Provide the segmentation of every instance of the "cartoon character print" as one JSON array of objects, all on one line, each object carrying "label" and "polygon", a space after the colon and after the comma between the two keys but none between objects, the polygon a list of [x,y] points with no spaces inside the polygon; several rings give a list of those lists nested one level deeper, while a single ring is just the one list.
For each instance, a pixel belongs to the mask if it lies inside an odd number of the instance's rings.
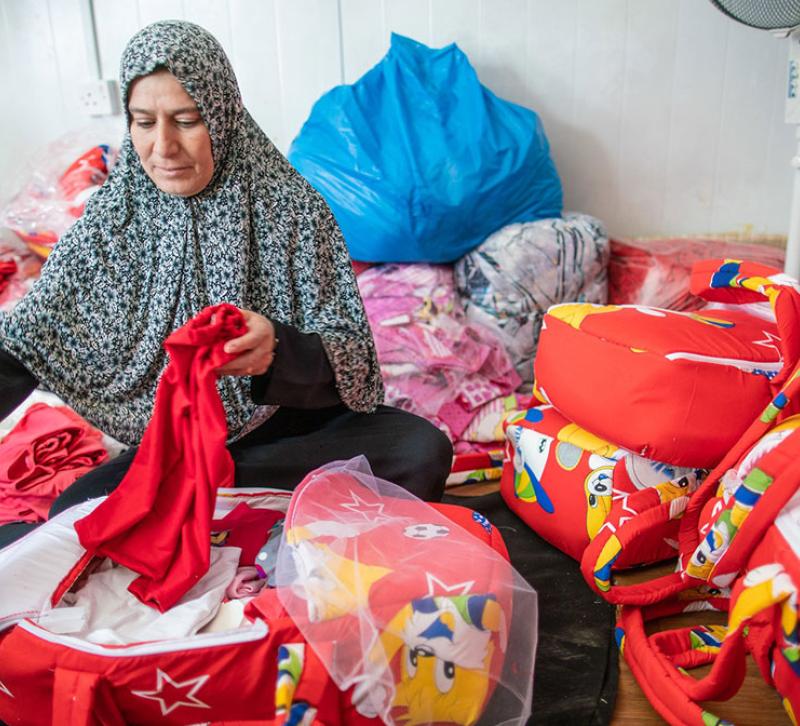
[{"label": "cartoon character print", "polygon": [[727,549],[731,539],[731,528],[729,518],[729,512],[723,512],[694,551],[686,567],[686,571],[689,576],[700,579],[707,580],[712,570]]},{"label": "cartoon character print", "polygon": [[623,309],[619,306],[615,305],[599,305],[591,303],[564,303],[550,307],[548,311],[549,315],[577,329],[579,329],[584,319],[589,316],[614,312]]},{"label": "cartoon character print", "polygon": [[573,423],[569,423],[561,428],[558,432],[557,437],[559,441],[569,444],[571,444],[579,449],[591,452],[607,459],[617,460],[625,455],[625,451],[617,446],[593,434]]},{"label": "cartoon character print", "polygon": [[691,628],[688,635],[691,649],[711,654],[718,653],[727,634],[727,627],[723,625],[713,625],[709,626],[699,626]]},{"label": "cartoon character print", "polygon": [[294,695],[303,672],[305,661],[305,645],[301,643],[286,644],[280,646],[278,650],[278,669],[276,682],[275,699],[276,715],[286,717],[284,725],[305,723],[302,719],[306,717],[309,712],[308,705],[301,702],[294,703]]},{"label": "cartoon character print", "polygon": [[624,459],[625,472],[633,485],[638,491],[650,487],[656,487],[661,484],[674,480],[695,472],[697,470],[687,467],[680,467],[652,460],[630,452]]},{"label": "cartoon character print", "polygon": [[367,605],[370,589],[376,582],[392,572],[389,568],[357,562],[334,552],[327,544],[305,539],[309,535],[301,528],[293,528],[287,532],[287,542],[292,545],[291,552],[297,576],[292,586],[293,591],[307,603],[309,622],[319,622],[355,612]]},{"label": "cartoon character print", "polygon": [[526,502],[536,502],[548,513],[553,513],[554,507],[550,498],[542,485],[541,480],[548,458],[553,439],[536,431],[516,426],[508,428],[510,435],[509,439],[512,447],[512,460],[514,467],[514,486],[517,497]]},{"label": "cartoon character print", "polygon": [[494,596],[468,594],[457,596],[432,596],[419,599],[404,607],[389,624],[380,638],[390,660],[399,657],[399,673],[391,711],[393,719],[405,726],[433,723],[442,723],[469,726],[478,720],[489,694],[491,663],[497,647],[504,653],[507,639],[505,615]]},{"label": "cartoon character print", "polygon": [[612,506],[614,461],[592,454],[589,458],[589,464],[592,470],[586,477],[584,485],[587,506],[586,524],[588,537],[592,540],[604,523]]}]

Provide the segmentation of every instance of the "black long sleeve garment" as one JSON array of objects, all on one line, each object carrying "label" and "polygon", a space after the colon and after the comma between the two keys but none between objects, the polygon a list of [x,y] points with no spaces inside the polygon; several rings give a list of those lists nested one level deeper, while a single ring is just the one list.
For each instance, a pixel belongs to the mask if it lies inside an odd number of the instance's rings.
[{"label": "black long sleeve garment", "polygon": [[21,403],[28,397],[38,384],[37,379],[14,357],[0,348],[0,420],[4,419]]},{"label": "black long sleeve garment", "polygon": [[319,335],[315,333],[302,333],[292,326],[272,321],[278,341],[273,362],[265,374],[253,377],[251,395],[254,403],[278,405],[304,409],[322,408],[340,404],[341,398],[336,390],[334,373]]},{"label": "black long sleeve garment", "polygon": [[[322,408],[340,404],[341,399],[336,389],[333,371],[319,335],[302,333],[293,327],[272,321],[279,341],[272,365],[265,374],[252,378],[252,398],[255,403],[278,405],[305,409]],[[0,348],[0,421],[10,414],[38,385],[36,378],[13,356]]]}]

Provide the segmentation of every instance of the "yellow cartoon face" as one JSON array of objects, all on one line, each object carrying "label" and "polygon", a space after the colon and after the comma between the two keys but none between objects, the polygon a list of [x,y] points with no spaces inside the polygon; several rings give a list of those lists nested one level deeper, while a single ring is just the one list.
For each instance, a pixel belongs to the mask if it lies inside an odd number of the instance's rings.
[{"label": "yellow cartoon face", "polygon": [[578,329],[583,321],[587,316],[614,312],[621,309],[620,306],[612,305],[608,305],[604,306],[590,303],[565,303],[552,306],[548,309],[548,314]]},{"label": "yellow cartoon face", "polygon": [[[584,486],[587,505],[587,533],[590,539],[594,537],[602,526],[612,506],[612,485],[613,465],[603,463],[591,471],[585,480]],[[590,463],[609,462],[605,458],[594,455],[590,457]]]},{"label": "yellow cartoon face", "polygon": [[608,458],[618,459],[622,452],[619,447],[598,437],[573,423],[569,423],[559,430],[557,436],[558,440],[562,442],[571,444],[583,450]]},{"label": "yellow cartoon face", "polygon": [[291,587],[295,593],[306,601],[309,620],[315,622],[331,619],[356,612],[367,603],[371,586],[392,571],[384,567],[361,563],[337,554],[326,544],[317,543],[309,539],[301,539],[304,534],[303,528],[295,527],[287,532],[287,541],[292,543],[291,553],[298,577]]},{"label": "yellow cartoon face", "polygon": [[[495,649],[493,634],[499,634],[502,648],[505,635],[505,623],[501,608],[491,596],[466,595],[454,597],[430,597],[415,601],[404,612],[405,623],[400,634],[400,676],[392,706],[392,714],[395,721],[406,726],[433,723],[443,723],[469,726],[477,721],[482,712],[489,693],[491,664]],[[384,638],[384,643],[388,645],[392,640]]]}]

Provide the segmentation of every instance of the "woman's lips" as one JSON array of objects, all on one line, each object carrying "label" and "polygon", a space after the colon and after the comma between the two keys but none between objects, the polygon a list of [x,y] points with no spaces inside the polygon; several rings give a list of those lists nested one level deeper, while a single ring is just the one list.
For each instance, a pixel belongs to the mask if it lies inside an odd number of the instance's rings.
[{"label": "woman's lips", "polygon": [[157,172],[162,176],[171,177],[177,177],[182,175],[186,173],[192,169],[188,166],[182,166],[180,167],[172,167],[168,168],[164,167],[156,167]]}]

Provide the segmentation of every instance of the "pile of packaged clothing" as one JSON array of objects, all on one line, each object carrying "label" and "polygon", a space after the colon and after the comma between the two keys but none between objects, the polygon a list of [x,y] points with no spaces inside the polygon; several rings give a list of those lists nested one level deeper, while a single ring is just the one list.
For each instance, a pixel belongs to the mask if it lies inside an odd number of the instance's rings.
[{"label": "pile of packaged clothing", "polygon": [[376,340],[388,403],[427,417],[449,435],[457,451],[449,484],[499,478],[502,455],[502,419],[530,399],[533,358],[542,317],[551,304],[572,300],[605,303],[607,291],[608,240],[600,222],[586,215],[562,215],[562,189],[540,118],[531,110],[498,98],[480,83],[465,54],[455,44],[437,51],[403,36],[393,35],[390,50],[380,63],[352,85],[337,87],[319,99],[289,152],[289,159],[326,199],[342,229],[359,276],[359,285]]},{"label": "pile of packaged clothing", "polygon": [[116,158],[116,149],[107,143],[97,143],[97,138],[118,135],[110,128],[89,128],[69,133],[49,144],[32,159],[27,176],[19,184],[15,194],[0,210],[0,311],[10,310],[21,299],[38,277],[42,263],[63,233],[80,217],[89,198],[106,180]]}]

